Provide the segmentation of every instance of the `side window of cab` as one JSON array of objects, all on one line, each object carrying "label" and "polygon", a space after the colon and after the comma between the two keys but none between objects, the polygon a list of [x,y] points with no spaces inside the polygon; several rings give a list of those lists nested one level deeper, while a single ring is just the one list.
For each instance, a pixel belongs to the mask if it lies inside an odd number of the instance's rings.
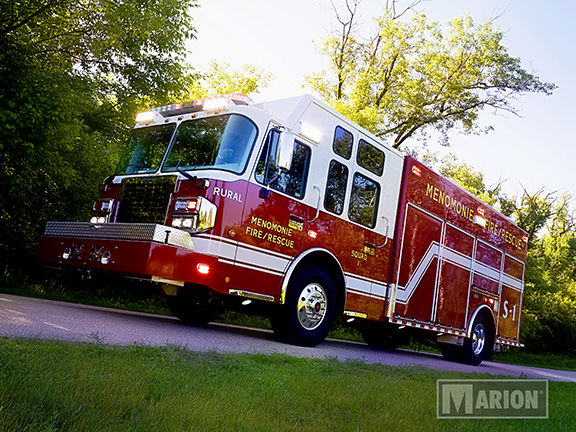
[{"label": "side window of cab", "polygon": [[355,173],[353,179],[352,189],[348,215],[351,220],[365,226],[372,228],[376,225],[376,219],[378,204],[380,193],[380,184],[359,173]]},{"label": "side window of cab", "polygon": [[269,187],[280,192],[285,193],[299,199],[304,198],[311,156],[311,148],[295,139],[294,144],[292,164],[289,171],[280,171],[277,167],[278,144],[281,132],[277,129],[272,129],[268,135],[258,162],[255,174],[255,178],[259,183]]},{"label": "side window of cab", "polygon": [[[344,203],[346,196],[346,191],[349,174],[349,170],[347,166],[334,158],[330,163],[328,171],[324,201],[324,208],[329,211],[338,215],[342,215],[344,208]],[[332,148],[334,154],[348,160],[351,158],[353,145],[353,134],[340,126],[336,126],[333,139]]]}]

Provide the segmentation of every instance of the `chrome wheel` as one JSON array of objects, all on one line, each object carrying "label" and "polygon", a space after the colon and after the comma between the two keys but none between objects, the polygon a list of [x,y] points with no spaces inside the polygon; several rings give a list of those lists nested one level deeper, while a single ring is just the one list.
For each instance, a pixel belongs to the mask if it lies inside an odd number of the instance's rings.
[{"label": "chrome wheel", "polygon": [[486,332],[484,327],[482,323],[478,323],[474,328],[472,334],[472,350],[474,355],[479,357],[482,353],[484,349],[486,342]]},{"label": "chrome wheel", "polygon": [[276,312],[270,318],[273,330],[279,337],[290,343],[298,345],[312,347],[317,345],[325,339],[334,321],[336,313],[336,293],[334,285],[330,276],[324,269],[316,265],[311,264],[297,272],[291,280],[287,290],[285,304],[279,306]]},{"label": "chrome wheel", "polygon": [[327,310],[327,296],[322,286],[317,283],[311,283],[302,290],[297,303],[297,313],[298,319],[302,327],[307,330],[313,330],[319,327],[326,316]]},{"label": "chrome wheel", "polygon": [[483,314],[479,314],[475,319],[472,328],[470,337],[466,337],[462,346],[443,343],[439,343],[440,348],[444,357],[449,360],[456,361],[472,365],[479,365],[483,360],[491,358],[494,342],[494,327],[492,319]]},{"label": "chrome wheel", "polygon": [[461,348],[461,361],[468,364],[475,365],[479,365],[483,360],[491,358],[494,341],[494,329],[493,320],[485,314],[478,314],[473,323],[470,338],[465,338],[463,346]]}]

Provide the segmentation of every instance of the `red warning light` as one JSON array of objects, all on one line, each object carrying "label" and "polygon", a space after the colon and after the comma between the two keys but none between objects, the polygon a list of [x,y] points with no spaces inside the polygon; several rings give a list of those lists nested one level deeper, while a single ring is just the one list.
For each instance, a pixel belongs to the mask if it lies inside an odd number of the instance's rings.
[{"label": "red warning light", "polygon": [[190,211],[195,211],[197,208],[198,204],[197,200],[189,200],[191,201],[187,201],[186,205],[186,209]]},{"label": "red warning light", "polygon": [[201,263],[197,265],[197,271],[201,274],[205,275],[209,274],[210,270],[210,269],[209,265]]}]

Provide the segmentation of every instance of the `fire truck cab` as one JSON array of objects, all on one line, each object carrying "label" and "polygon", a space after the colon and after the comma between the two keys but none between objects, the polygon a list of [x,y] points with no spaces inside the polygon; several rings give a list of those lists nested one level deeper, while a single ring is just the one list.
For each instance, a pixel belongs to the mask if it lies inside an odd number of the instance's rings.
[{"label": "fire truck cab", "polygon": [[92,220],[84,222],[48,222],[38,247],[38,259],[52,267],[89,271],[108,271],[162,285],[172,313],[187,322],[210,322],[227,304],[243,302],[267,306],[274,331],[287,342],[313,347],[324,340],[336,317],[343,315],[360,322],[368,344],[386,344],[404,328],[420,329],[437,338],[445,356],[477,365],[502,345],[520,346],[518,339],[527,235],[505,217],[411,157],[405,156],[310,95],[258,104],[238,93],[161,107],[140,114],[115,173],[101,185],[101,197],[94,203]]}]

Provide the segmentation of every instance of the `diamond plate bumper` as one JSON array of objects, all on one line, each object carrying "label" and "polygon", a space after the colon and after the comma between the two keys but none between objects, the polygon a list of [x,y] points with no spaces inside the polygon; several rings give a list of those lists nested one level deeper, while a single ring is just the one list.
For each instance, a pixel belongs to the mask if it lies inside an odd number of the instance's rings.
[{"label": "diamond plate bumper", "polygon": [[178,229],[156,224],[142,223],[120,223],[94,224],[87,222],[48,222],[45,231],[45,235],[50,236],[100,239],[123,240],[148,241],[175,246],[189,250],[194,250],[194,244],[189,233]]}]

